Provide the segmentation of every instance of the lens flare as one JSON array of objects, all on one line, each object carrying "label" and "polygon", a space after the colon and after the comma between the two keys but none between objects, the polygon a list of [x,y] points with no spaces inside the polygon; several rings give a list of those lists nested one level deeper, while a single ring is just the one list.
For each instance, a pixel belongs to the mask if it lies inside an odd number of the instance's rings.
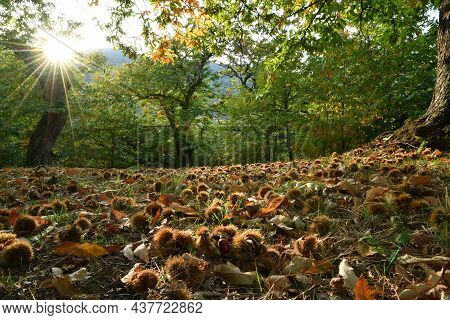
[{"label": "lens flare", "polygon": [[42,47],[43,52],[47,59],[51,62],[61,64],[67,63],[71,61],[74,57],[73,50],[65,44],[64,39],[56,39],[49,37],[45,41]]}]

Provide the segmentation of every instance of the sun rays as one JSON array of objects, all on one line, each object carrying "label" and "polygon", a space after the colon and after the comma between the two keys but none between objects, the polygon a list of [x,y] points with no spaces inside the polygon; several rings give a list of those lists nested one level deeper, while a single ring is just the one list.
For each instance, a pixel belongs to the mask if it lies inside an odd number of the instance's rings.
[{"label": "sun rays", "polygon": [[[47,110],[57,109],[64,110],[67,112],[72,139],[75,141],[73,129],[72,108],[73,101],[79,104],[76,98],[72,99],[69,95],[70,89],[77,85],[75,83],[84,81],[84,75],[80,69],[82,67],[87,68],[90,64],[87,58],[76,50],[76,42],[68,38],[51,34],[46,31],[42,31],[41,36],[28,45],[17,43],[8,42],[7,47],[11,48],[20,59],[25,63],[19,68],[22,70],[27,69],[27,76],[19,84],[12,88],[5,100],[12,102],[16,101],[14,111],[9,114],[11,120],[27,105],[28,99],[33,92],[39,95],[42,94],[42,98],[47,104]],[[6,41],[1,41],[0,45],[6,43]]]},{"label": "sun rays", "polygon": [[74,50],[66,44],[65,39],[60,39],[56,38],[48,37],[45,41],[42,47],[42,51],[44,55],[47,59],[53,63],[56,63],[60,65],[70,63],[74,58]]}]

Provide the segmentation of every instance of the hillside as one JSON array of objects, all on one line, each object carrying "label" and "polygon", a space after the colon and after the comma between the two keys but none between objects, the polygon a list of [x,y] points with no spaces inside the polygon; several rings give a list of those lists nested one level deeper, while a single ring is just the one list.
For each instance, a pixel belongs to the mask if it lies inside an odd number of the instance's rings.
[{"label": "hillside", "polygon": [[[417,150],[376,142],[372,146],[317,160],[183,169],[144,169],[136,170],[59,168],[3,169],[0,174],[0,230],[0,262],[4,265],[0,270],[0,295],[8,299],[38,299],[71,298],[122,299],[140,298],[167,299],[411,299],[419,298],[440,299],[448,296],[448,225],[450,214],[448,154],[429,149]],[[28,240],[15,240],[15,234]]]}]

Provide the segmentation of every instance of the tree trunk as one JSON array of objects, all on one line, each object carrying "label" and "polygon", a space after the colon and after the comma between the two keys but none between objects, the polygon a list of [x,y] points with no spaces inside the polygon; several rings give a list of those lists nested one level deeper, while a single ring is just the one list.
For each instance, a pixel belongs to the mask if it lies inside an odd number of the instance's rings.
[{"label": "tree trunk", "polygon": [[30,139],[27,154],[26,163],[28,166],[45,165],[51,165],[51,150],[58,137],[62,131],[67,119],[67,112],[64,110],[49,110],[44,112]]},{"label": "tree trunk", "polygon": [[[43,92],[43,99],[50,103],[51,108],[43,113],[30,139],[27,152],[26,165],[30,166],[45,165],[47,166],[51,164],[51,150],[53,146],[64,127],[67,119],[66,98],[66,93],[70,88],[70,84],[66,77],[56,65],[50,65],[43,71],[38,80]],[[28,46],[18,43],[12,43],[11,48],[19,58],[23,59],[29,68],[29,72],[32,73],[37,69],[41,67],[35,59],[43,52],[37,52]]]},{"label": "tree trunk", "polygon": [[67,120],[67,109],[66,102],[67,98],[66,94],[70,87],[69,83],[64,75],[55,65],[53,68],[49,68],[38,80],[43,91],[43,96],[44,100],[50,103],[50,109],[44,112],[30,139],[27,154],[26,165],[31,166],[43,165],[47,166],[51,165],[51,150],[56,141],[63,129]]},{"label": "tree trunk", "polygon": [[416,129],[416,134],[421,137],[426,138],[430,145],[448,150],[450,147],[450,0],[441,0],[439,11],[439,25],[437,41],[438,55],[436,73],[436,81],[432,101],[425,115],[419,119],[418,125]]},{"label": "tree trunk", "polygon": [[114,132],[112,132],[111,135],[111,145],[110,156],[110,160],[109,162],[110,168],[114,168],[114,162],[116,146],[116,137]]},{"label": "tree trunk", "polygon": [[292,162],[294,158],[291,143],[291,133],[289,125],[286,125],[286,143],[288,154],[288,160]]},{"label": "tree trunk", "polygon": [[263,162],[270,162],[271,158],[271,150],[270,146],[271,130],[267,128],[264,134],[264,153],[265,157]]}]

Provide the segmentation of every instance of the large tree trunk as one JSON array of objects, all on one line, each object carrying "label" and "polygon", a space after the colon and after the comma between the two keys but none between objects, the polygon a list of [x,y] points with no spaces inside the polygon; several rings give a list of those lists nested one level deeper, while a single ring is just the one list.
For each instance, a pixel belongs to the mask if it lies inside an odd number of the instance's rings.
[{"label": "large tree trunk", "polygon": [[[39,70],[38,75],[40,75],[38,80],[43,92],[43,97],[50,105],[50,109],[43,113],[30,139],[27,152],[26,165],[30,166],[43,165],[51,165],[51,150],[58,137],[64,128],[67,118],[66,94],[70,87],[70,83],[59,67],[60,66],[49,64],[46,70]],[[37,61],[36,58],[44,53],[32,50],[29,46],[16,43],[11,48],[19,58],[23,59],[29,67],[31,74],[37,69],[41,67]]]},{"label": "large tree trunk", "polygon": [[50,103],[51,108],[43,113],[40,120],[35,129],[30,139],[27,152],[26,165],[31,166],[43,165],[47,166],[51,165],[52,155],[51,151],[57,139],[61,133],[67,121],[66,94],[69,87],[64,75],[57,69],[53,70],[48,70],[45,77],[39,78],[39,82],[43,91],[43,96],[44,100]]},{"label": "large tree trunk", "polygon": [[29,143],[26,162],[28,166],[45,165],[51,165],[51,150],[58,137],[63,129],[67,119],[67,112],[64,110],[49,110],[44,112],[31,137]]},{"label": "large tree trunk", "polygon": [[419,121],[416,130],[417,135],[424,138],[433,146],[448,150],[450,147],[450,0],[441,0],[439,11],[439,25],[437,41],[438,51],[438,56],[436,72],[437,76],[433,96],[432,101],[425,115]]}]

